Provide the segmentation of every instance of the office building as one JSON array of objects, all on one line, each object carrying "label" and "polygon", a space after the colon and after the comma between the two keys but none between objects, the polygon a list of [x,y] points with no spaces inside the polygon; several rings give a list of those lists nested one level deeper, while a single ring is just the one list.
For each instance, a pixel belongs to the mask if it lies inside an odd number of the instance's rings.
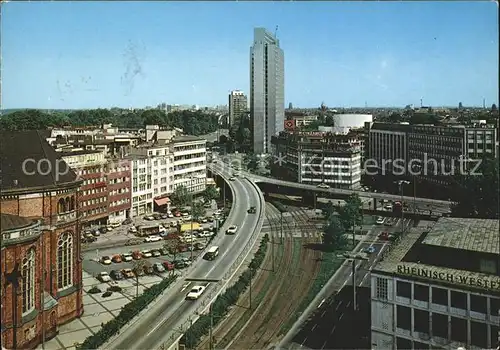
[{"label": "office building", "polygon": [[246,114],[248,109],[248,105],[247,96],[243,92],[238,90],[230,91],[229,98],[229,127],[238,127],[241,120]]},{"label": "office building", "polygon": [[498,347],[500,316],[500,268],[498,259],[500,242],[498,220],[482,219],[442,218],[435,222],[420,223],[423,227],[413,227],[399,239],[374,267],[371,274],[372,349],[489,349]]},{"label": "office building", "polygon": [[263,28],[254,28],[254,41],[250,51],[250,114],[251,118],[253,150],[256,154],[270,153],[271,149],[271,137],[277,134],[284,129],[284,55],[282,50],[279,45],[279,41],[276,36],[270,33]]},{"label": "office building", "polygon": [[130,217],[131,201],[131,165],[130,160],[126,159],[109,159],[105,167],[106,181],[108,195],[107,201],[108,205],[107,211],[108,213],[108,223],[120,223]]},{"label": "office building", "polygon": [[377,173],[383,176],[393,174],[393,162],[396,160],[401,160],[405,165],[407,161],[407,137],[408,125],[401,124],[379,123],[373,123],[369,130],[368,139],[369,146],[368,149],[368,158],[371,162],[365,164],[370,173]]},{"label": "office building", "polygon": [[358,139],[345,135],[338,135],[326,132],[287,131],[272,137],[273,153],[273,161],[271,165],[271,171],[272,175],[282,179],[299,183],[318,185],[323,183],[333,188],[354,189],[360,187],[361,171],[361,147]]},{"label": "office building", "polygon": [[107,161],[104,152],[88,150],[77,150],[71,151],[60,152],[61,157],[75,172],[83,181],[80,188],[79,205],[79,214],[83,223],[88,226],[95,224],[106,224],[108,220],[108,193],[105,169]]},{"label": "office building", "polygon": [[25,131],[23,132],[1,132],[2,148],[0,159],[2,172],[0,174],[2,189],[0,201],[1,243],[1,333],[2,347],[8,349],[34,349],[42,342],[42,338],[49,339],[57,335],[60,326],[82,315],[83,311],[82,280],[82,266],[80,240],[80,225],[78,213],[79,187],[82,182],[47,142],[40,131]]},{"label": "office building", "polygon": [[150,137],[150,141],[128,150],[129,158],[132,165],[132,202],[131,215],[136,216],[167,208],[170,204],[169,196],[173,193],[178,186],[184,186],[189,192],[198,193],[204,191],[206,184],[206,140],[194,136],[184,135],[174,130],[161,130],[157,129]]}]

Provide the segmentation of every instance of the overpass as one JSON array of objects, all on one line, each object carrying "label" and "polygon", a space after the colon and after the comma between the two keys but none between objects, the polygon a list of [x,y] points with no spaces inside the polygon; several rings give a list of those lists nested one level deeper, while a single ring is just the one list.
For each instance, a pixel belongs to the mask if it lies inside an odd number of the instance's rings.
[{"label": "overpass", "polygon": [[373,199],[373,205],[375,206],[377,200],[381,200],[402,201],[412,205],[415,201],[415,206],[426,207],[432,209],[436,209],[439,211],[450,211],[451,202],[433,199],[408,196],[404,196],[382,193],[343,189],[331,188],[328,189],[306,184],[291,182],[262,176],[242,171],[241,173],[252,182],[255,182],[264,193],[280,193],[290,195],[300,196],[311,200],[315,203],[317,198],[331,198],[340,199],[345,198],[354,193],[358,194],[362,198],[366,198]]}]

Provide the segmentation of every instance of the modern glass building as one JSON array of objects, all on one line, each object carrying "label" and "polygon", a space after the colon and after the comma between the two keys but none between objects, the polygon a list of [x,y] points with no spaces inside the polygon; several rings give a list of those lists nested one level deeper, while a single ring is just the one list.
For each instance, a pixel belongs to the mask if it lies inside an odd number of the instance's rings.
[{"label": "modern glass building", "polygon": [[284,56],[283,51],[279,46],[279,42],[274,35],[270,33],[263,28],[254,28],[254,42],[250,50],[250,107],[253,147],[253,151],[258,154],[269,153],[271,149],[271,136],[276,135],[284,129]]}]

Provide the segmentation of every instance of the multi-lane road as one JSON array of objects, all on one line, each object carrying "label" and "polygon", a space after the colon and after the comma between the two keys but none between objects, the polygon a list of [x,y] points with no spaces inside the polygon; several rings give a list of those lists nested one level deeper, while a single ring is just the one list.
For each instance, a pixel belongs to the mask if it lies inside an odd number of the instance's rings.
[{"label": "multi-lane road", "polygon": [[[233,206],[230,214],[219,234],[211,244],[219,246],[219,257],[213,261],[198,261],[187,275],[173,285],[165,297],[153,306],[151,310],[138,319],[136,324],[123,330],[119,337],[106,346],[107,349],[153,349],[158,348],[168,339],[165,339],[191,316],[200,305],[201,300],[185,301],[186,294],[194,284],[185,281],[185,278],[212,279],[221,280],[246,247],[262,219],[261,211],[262,205],[262,196],[247,179],[237,179],[230,184],[233,191]],[[224,235],[225,230],[232,224],[238,225],[238,232],[234,235]],[[250,206],[254,206],[258,209],[256,214],[247,214],[247,210]],[[205,294],[209,294],[215,286],[204,283],[198,283],[207,286]]]},{"label": "multi-lane road", "polygon": [[[366,290],[370,288],[370,272],[378,261],[383,253],[389,246],[390,242],[377,240],[377,235],[384,231],[393,232],[400,231],[402,227],[400,218],[394,226],[379,225],[372,228],[366,236],[364,243],[360,244],[360,249],[363,250],[371,246],[375,248],[374,252],[368,256],[368,260],[356,262],[356,273],[355,278],[357,290],[357,312],[353,312],[352,271],[352,263],[346,262],[336,273],[332,284],[328,286],[330,294],[325,296],[311,313],[308,320],[297,328],[293,328],[285,337],[280,345],[280,349],[294,349],[305,348],[322,349],[367,348],[371,344],[364,344],[367,340],[365,334],[359,334],[359,339],[345,337],[345,334],[356,334],[356,329],[369,329],[369,325],[366,327],[359,324],[365,319],[369,319],[367,301]],[[411,224],[410,220],[405,219],[405,227]],[[352,329],[354,323],[356,328]]]}]

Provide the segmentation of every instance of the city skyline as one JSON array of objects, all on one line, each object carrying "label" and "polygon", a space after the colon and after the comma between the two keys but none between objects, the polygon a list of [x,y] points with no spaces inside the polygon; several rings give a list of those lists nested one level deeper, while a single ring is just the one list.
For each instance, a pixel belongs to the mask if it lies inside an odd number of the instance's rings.
[{"label": "city skyline", "polygon": [[[11,3],[3,7],[2,26],[2,95],[3,109],[17,108],[70,109],[104,107],[138,107],[162,103],[173,104],[226,105],[228,91],[239,89],[249,95],[248,44],[252,42],[253,27],[264,27],[271,31],[278,25],[278,38],[287,56],[285,63],[285,103],[304,108],[316,107],[323,101],[330,106],[403,107],[408,104],[419,105],[422,97],[424,105],[443,106],[482,106],[484,98],[487,107],[498,103],[498,11],[495,3],[274,3]],[[219,21],[222,14],[228,21]]]}]

